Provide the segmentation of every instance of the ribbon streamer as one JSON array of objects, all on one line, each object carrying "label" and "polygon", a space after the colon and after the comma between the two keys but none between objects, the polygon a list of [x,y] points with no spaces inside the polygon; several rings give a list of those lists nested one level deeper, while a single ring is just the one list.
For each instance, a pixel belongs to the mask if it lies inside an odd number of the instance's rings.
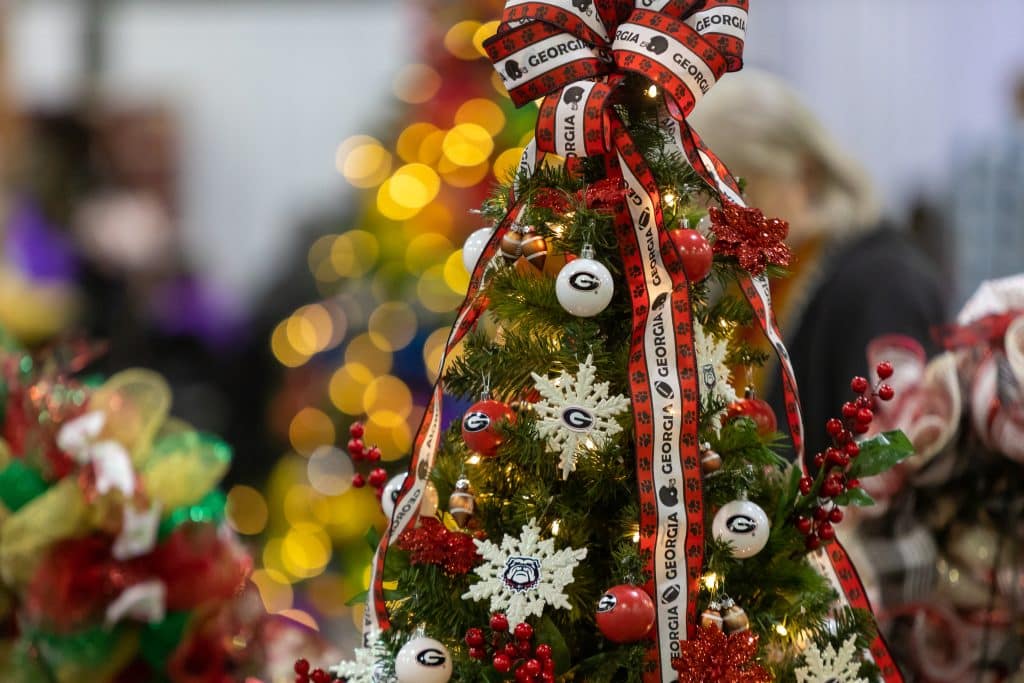
[{"label": "ribbon streamer", "polygon": [[[519,106],[542,97],[535,138],[526,146],[519,170],[531,175],[546,152],[566,157],[597,156],[604,159],[608,177],[626,187],[626,200],[617,208],[615,226],[634,310],[629,369],[630,390],[634,409],[638,485],[640,498],[640,548],[651,580],[646,588],[656,598],[656,636],[650,641],[644,678],[647,683],[669,683],[677,678],[671,666],[696,619],[696,604],[704,552],[704,512],[697,436],[699,393],[688,282],[679,257],[663,225],[657,182],[610,103],[627,73],[639,74],[658,86],[663,98],[661,118],[675,147],[723,200],[742,204],[738,184],[685,120],[696,103],[725,73],[741,68],[748,0],[509,0],[496,36],[484,44],[513,101]],[[443,380],[439,380],[416,437],[408,476],[375,559],[364,636],[389,627],[383,588],[383,571],[387,550],[414,518],[433,464],[439,438]],[[795,377],[773,314],[767,278],[763,275],[740,277],[740,286],[781,361],[788,422],[796,451],[803,454],[803,432]],[[480,294],[482,276],[502,238],[524,208],[513,196],[508,215],[500,222],[474,269],[467,295],[445,348],[442,364],[487,306]],[[831,542],[821,568],[847,604],[866,605],[862,587],[838,542]],[[879,639],[871,649],[890,682],[901,680]]]}]

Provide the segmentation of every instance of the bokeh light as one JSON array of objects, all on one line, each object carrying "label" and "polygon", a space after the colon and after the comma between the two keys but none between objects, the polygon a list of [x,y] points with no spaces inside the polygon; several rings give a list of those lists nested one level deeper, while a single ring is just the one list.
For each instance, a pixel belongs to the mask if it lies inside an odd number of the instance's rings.
[{"label": "bokeh light", "polygon": [[281,543],[281,559],[288,572],[297,578],[310,578],[321,573],[330,560],[332,553],[332,545],[328,536],[321,526],[313,524],[301,523],[293,526],[286,534]]},{"label": "bokeh light", "polygon": [[420,122],[411,124],[405,128],[399,136],[396,143],[396,151],[403,160],[410,163],[417,162],[429,164],[436,163],[439,154],[423,154],[423,146],[428,137],[436,133],[441,133],[443,138],[443,134],[438,127],[430,123]]},{"label": "bokeh light", "polygon": [[453,164],[446,159],[442,159],[439,165],[439,170],[445,183],[453,187],[462,188],[466,188],[476,186],[487,176],[490,169],[489,163],[485,161],[475,166],[464,167]]},{"label": "bokeh light", "polygon": [[385,351],[395,351],[405,348],[413,339],[416,333],[417,319],[415,312],[409,305],[403,302],[394,301],[381,304],[369,317],[368,332],[373,343],[379,348]]},{"label": "bokeh light", "polygon": [[303,365],[310,357],[301,353],[292,346],[288,338],[288,329],[290,318],[280,322],[275,328],[271,336],[271,349],[274,356],[278,362],[287,367],[293,368]]},{"label": "bokeh light", "polygon": [[441,234],[433,232],[427,232],[415,236],[408,244],[405,254],[405,265],[408,272],[415,274],[421,274],[430,267],[440,263],[455,247],[448,238]]},{"label": "bokeh light", "polygon": [[391,153],[375,138],[364,135],[357,135],[344,140],[336,150],[335,163],[337,169],[349,183],[358,188],[369,188],[377,186],[387,178],[391,170],[393,161]]},{"label": "bokeh light", "polygon": [[371,233],[361,230],[351,230],[337,237],[332,244],[330,255],[331,266],[339,277],[360,278],[372,269],[376,264],[379,257],[379,244],[377,238]]},{"label": "bokeh light", "polygon": [[417,163],[410,163],[399,168],[392,177],[388,186],[391,201],[402,208],[420,210],[432,201],[437,195],[440,188],[440,179],[436,171],[425,164]]},{"label": "bokeh light", "polygon": [[499,21],[494,20],[482,24],[475,30],[472,41],[477,51],[481,56],[486,57],[486,52],[483,43],[495,35],[500,25]]},{"label": "bokeh light", "polygon": [[364,364],[351,362],[344,365],[334,372],[329,382],[328,390],[331,402],[339,411],[353,416],[362,414],[364,392],[375,376]]},{"label": "bokeh light", "polygon": [[443,273],[445,281],[449,288],[456,292],[467,291],[470,279],[470,275],[466,270],[462,260],[463,253],[461,248],[451,254],[445,261]]},{"label": "bokeh light", "polygon": [[417,284],[417,296],[424,307],[433,312],[446,312],[454,310],[464,297],[464,292],[457,292],[448,285],[444,278],[444,265],[435,265],[424,271]]},{"label": "bokeh light", "polygon": [[363,366],[374,376],[386,375],[391,369],[393,361],[392,354],[379,348],[374,342],[369,333],[363,333],[353,338],[349,343],[345,352],[345,363],[357,363]]},{"label": "bokeh light", "polygon": [[346,587],[343,577],[332,573],[325,573],[309,581],[307,588],[309,599],[318,611],[329,617],[337,617],[345,614],[349,609],[346,603],[352,596],[352,592]]},{"label": "bokeh light", "polygon": [[428,380],[432,383],[436,381],[439,376],[440,366],[444,351],[444,347],[447,341],[450,331],[448,327],[441,327],[432,332],[425,341],[423,349],[423,358]]},{"label": "bokeh light", "polygon": [[481,127],[492,136],[496,135],[502,131],[506,123],[506,118],[500,106],[490,100],[482,98],[476,98],[467,101],[460,106],[456,112],[454,120],[456,124],[475,124]]},{"label": "bokeh light", "polygon": [[260,533],[266,528],[269,512],[266,501],[261,493],[252,487],[241,485],[236,485],[231,488],[227,495],[226,506],[226,522],[238,533],[248,535],[255,535]]},{"label": "bokeh light", "polygon": [[407,385],[399,378],[389,375],[384,375],[373,380],[367,388],[364,394],[364,409],[371,421],[385,428],[393,428],[404,422],[412,407],[412,400],[411,393]]},{"label": "bokeh light", "polygon": [[289,440],[293,448],[302,455],[309,455],[321,445],[333,443],[335,439],[335,429],[330,417],[320,410],[312,407],[304,407],[293,417],[289,426]]},{"label": "bokeh light", "polygon": [[287,576],[277,571],[263,568],[255,570],[251,575],[251,581],[256,586],[263,605],[268,613],[277,613],[291,608],[294,600],[294,592]]},{"label": "bokeh light", "polygon": [[[353,463],[348,455],[335,446],[329,445],[322,445],[314,450],[309,460],[307,468],[307,475],[311,486],[318,492],[325,495],[338,495],[344,493],[351,485],[351,480],[354,473]],[[328,521],[322,518],[318,508],[314,510],[316,516],[323,522]]]},{"label": "bokeh light", "polygon": [[475,123],[462,123],[457,125],[445,134],[442,147],[445,158],[458,166],[476,166],[487,161],[493,149],[493,139],[485,128]]},{"label": "bokeh light", "polygon": [[427,102],[436,95],[442,84],[442,78],[436,70],[425,64],[416,63],[404,66],[396,75],[393,82],[393,91],[400,100],[412,104],[419,104]]},{"label": "bokeh light", "polygon": [[449,29],[444,38],[444,44],[447,50],[459,59],[466,60],[474,60],[483,56],[474,43],[474,38],[481,27],[481,22],[467,20],[458,22]]},{"label": "bokeh light", "polygon": [[393,411],[383,410],[369,415],[365,425],[366,432],[364,438],[366,443],[378,445],[382,452],[382,458],[387,461],[397,460],[406,457],[412,444],[412,433],[406,421],[395,422]]}]

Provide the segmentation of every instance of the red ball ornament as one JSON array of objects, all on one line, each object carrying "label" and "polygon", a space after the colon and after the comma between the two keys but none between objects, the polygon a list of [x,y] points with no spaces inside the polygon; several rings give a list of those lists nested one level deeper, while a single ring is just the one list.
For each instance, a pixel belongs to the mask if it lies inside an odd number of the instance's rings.
[{"label": "red ball ornament", "polygon": [[821,523],[818,527],[817,533],[821,539],[828,540],[835,538],[835,532],[834,528],[830,522],[826,521]]},{"label": "red ball ornament", "polygon": [[500,422],[505,421],[514,422],[514,413],[509,406],[503,403],[489,399],[484,399],[474,404],[465,414],[462,421],[462,436],[468,447],[473,451],[484,456],[494,456],[502,442],[502,438],[497,429]]},{"label": "red ball ornament", "polygon": [[830,436],[835,437],[844,430],[844,425],[838,418],[830,418],[826,424],[826,431]]},{"label": "red ball ornament", "polygon": [[868,390],[869,386],[868,379],[858,376],[851,379],[851,388],[855,393],[862,394]]},{"label": "red ball ornament", "polygon": [[892,386],[887,384],[883,384],[878,387],[877,393],[879,398],[884,401],[890,401],[894,396],[895,392]]},{"label": "red ball ornament", "polygon": [[366,483],[365,477],[360,473],[356,473],[353,477],[352,482],[352,486],[355,488],[363,488]]},{"label": "red ball ornament", "polygon": [[771,407],[765,400],[749,396],[730,403],[727,408],[726,420],[729,421],[743,417],[753,420],[760,435],[765,436],[771,435],[777,431],[777,420]]},{"label": "red ball ornament", "polygon": [[853,419],[856,415],[858,409],[856,405],[852,402],[845,402],[842,407],[842,416],[848,419]]},{"label": "red ball ornament", "polygon": [[806,535],[812,530],[812,523],[811,519],[802,515],[796,518],[795,523],[795,527],[801,534]]},{"label": "red ball ornament", "polygon": [[819,506],[815,506],[812,510],[812,514],[815,520],[820,522],[826,519],[828,513],[823,507]]},{"label": "red ball ornament", "polygon": [[506,673],[511,670],[512,661],[509,656],[502,653],[498,653],[493,657],[492,664],[495,670],[501,673]]},{"label": "red ball ornament", "polygon": [[670,231],[670,235],[677,248],[688,280],[692,283],[703,281],[711,272],[713,259],[713,250],[707,239],[698,230],[688,229]]},{"label": "red ball ornament", "polygon": [[486,650],[482,647],[470,647],[468,652],[470,657],[477,660],[482,660],[486,658]]},{"label": "red ball ornament", "polygon": [[533,676],[540,674],[542,668],[541,664],[538,660],[534,659],[529,659],[521,666],[527,671],[528,675]]},{"label": "red ball ornament", "polygon": [[837,506],[833,508],[829,513],[829,519],[832,523],[836,524],[841,522],[844,517],[844,514],[841,508]]},{"label": "red ball ornament", "polygon": [[655,623],[655,608],[651,598],[643,589],[632,585],[625,584],[611,587],[599,600],[596,613],[596,623],[603,636],[614,643],[627,643],[639,641],[649,633]]},{"label": "red ball ornament", "polygon": [[858,423],[869,424],[872,422],[874,416],[872,410],[869,408],[862,408],[857,412],[856,420]]},{"label": "red ball ornament", "polygon": [[506,632],[510,626],[506,616],[502,613],[496,613],[491,616],[489,624],[492,630],[500,632]]},{"label": "red ball ornament", "polygon": [[813,480],[810,476],[805,476],[800,479],[799,485],[800,491],[803,495],[807,495],[811,492],[813,485]]},{"label": "red ball ornament", "polygon": [[295,663],[293,668],[295,673],[304,676],[309,674],[310,668],[310,664],[305,658],[299,658]]},{"label": "red ball ornament", "polygon": [[544,661],[552,659],[553,653],[551,646],[545,643],[542,643],[536,647],[534,655],[540,660]]},{"label": "red ball ornament", "polygon": [[860,452],[860,446],[854,441],[849,441],[844,447],[845,452],[852,458],[858,456]]},{"label": "red ball ornament", "polygon": [[876,368],[876,372],[879,377],[884,380],[892,376],[894,372],[894,368],[891,362],[883,361],[878,364]]},{"label": "red ball ornament", "polygon": [[310,676],[312,683],[330,683],[331,679],[331,675],[326,671],[322,669],[318,668],[319,669],[314,669]]},{"label": "red ball ornament", "polygon": [[360,422],[354,422],[349,429],[350,436],[355,439],[361,439],[365,432],[364,425]]},{"label": "red ball ornament", "polygon": [[848,489],[855,489],[860,487],[859,479],[854,478],[847,481],[846,485]]},{"label": "red ball ornament", "polygon": [[379,462],[381,459],[382,453],[379,447],[375,445],[365,452],[365,458],[371,462]]}]

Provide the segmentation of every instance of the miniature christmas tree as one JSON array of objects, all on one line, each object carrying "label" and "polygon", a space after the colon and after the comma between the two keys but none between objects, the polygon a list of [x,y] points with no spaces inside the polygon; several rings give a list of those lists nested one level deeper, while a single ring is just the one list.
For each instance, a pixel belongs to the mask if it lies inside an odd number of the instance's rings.
[{"label": "miniature christmas tree", "polygon": [[[472,236],[464,251],[474,266],[469,290],[449,338],[439,382],[418,433],[405,481],[383,491],[391,520],[377,551],[365,619],[366,650],[332,670],[343,681],[634,681],[901,680],[876,632],[862,587],[834,533],[845,505],[871,503],[856,479],[882,471],[909,454],[909,444],[899,432],[858,441],[870,428],[875,404],[893,393],[882,381],[892,368],[880,364],[878,383],[855,377],[849,403],[825,426],[834,444],[803,467],[775,454],[782,438],[770,406],[749,393],[737,396],[733,370],[768,360],[736,333],[747,324],[762,328],[778,354],[788,397],[786,423],[795,451],[801,452],[802,430],[796,386],[771,310],[766,277],[787,265],[786,224],[744,207],[735,182],[684,119],[702,93],[741,62],[746,1],[652,2],[656,9],[633,9],[633,2],[511,2],[487,51],[516,104],[542,97],[535,141],[527,146],[517,175],[482,207],[495,229]],[[475,401],[459,421],[444,429],[441,405],[448,394]],[[564,263],[554,279],[536,267],[544,260]],[[329,676],[300,662],[299,679]],[[437,514],[437,500],[449,500],[449,514]]]}]

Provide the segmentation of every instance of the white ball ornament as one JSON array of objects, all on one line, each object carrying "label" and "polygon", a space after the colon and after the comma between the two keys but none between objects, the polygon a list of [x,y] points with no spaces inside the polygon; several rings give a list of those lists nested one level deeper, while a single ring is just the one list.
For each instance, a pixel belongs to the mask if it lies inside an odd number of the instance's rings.
[{"label": "white ball ornament", "polygon": [[485,227],[477,230],[470,234],[464,244],[462,255],[464,267],[468,273],[472,273],[483,251],[493,232],[493,227]]},{"label": "white ball ornament", "polygon": [[382,510],[386,518],[391,519],[398,496],[407,476],[404,472],[391,478],[385,485],[382,490],[381,501]]},{"label": "white ball ornament", "polygon": [[556,280],[556,295],[560,304],[567,312],[579,317],[592,317],[604,310],[611,300],[614,290],[614,283],[610,272],[604,265],[593,258],[594,250],[590,245],[586,245],[581,252],[581,256],[564,266],[560,271]]},{"label": "white ball ornament", "polygon": [[395,673],[399,683],[447,683],[452,676],[453,668],[451,657],[447,648],[437,640],[422,635],[409,640],[399,651],[395,659]]},{"label": "white ball ornament", "polygon": [[732,557],[742,559],[749,558],[761,551],[767,543],[770,531],[770,523],[765,511],[759,506],[747,500],[736,500],[723,505],[716,514],[712,523],[712,533],[717,540],[732,543]]}]

